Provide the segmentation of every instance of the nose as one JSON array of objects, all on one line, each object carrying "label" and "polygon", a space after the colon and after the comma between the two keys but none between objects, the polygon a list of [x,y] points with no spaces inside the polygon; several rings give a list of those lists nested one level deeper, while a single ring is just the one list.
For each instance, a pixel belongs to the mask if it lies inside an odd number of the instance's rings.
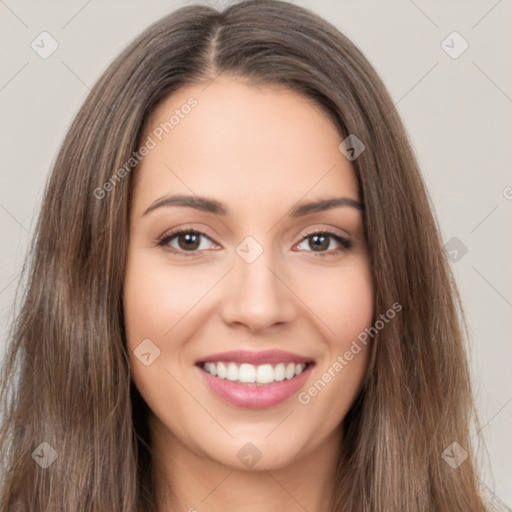
[{"label": "nose", "polygon": [[270,251],[264,251],[256,260],[250,263],[237,255],[235,257],[234,267],[224,285],[226,291],[222,298],[221,314],[227,325],[243,325],[252,332],[260,332],[278,324],[286,324],[292,321],[296,314],[296,307],[294,303],[294,296],[287,278],[287,273],[282,271],[276,261],[270,257]]}]

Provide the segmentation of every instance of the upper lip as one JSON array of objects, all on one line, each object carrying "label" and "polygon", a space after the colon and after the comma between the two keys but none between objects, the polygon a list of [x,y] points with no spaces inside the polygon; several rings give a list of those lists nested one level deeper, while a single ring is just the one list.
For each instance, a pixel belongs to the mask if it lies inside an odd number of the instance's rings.
[{"label": "upper lip", "polygon": [[238,350],[219,353],[210,355],[197,360],[196,364],[211,362],[226,362],[247,363],[255,365],[262,364],[295,363],[297,364],[304,363],[308,363],[314,361],[310,358],[289,352],[278,350],[257,351]]}]

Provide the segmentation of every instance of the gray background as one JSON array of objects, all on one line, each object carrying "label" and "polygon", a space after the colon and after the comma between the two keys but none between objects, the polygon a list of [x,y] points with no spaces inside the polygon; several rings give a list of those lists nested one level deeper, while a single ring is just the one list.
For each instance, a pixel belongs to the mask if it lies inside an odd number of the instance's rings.
[{"label": "gray background", "polygon": [[[335,24],[361,48],[386,83],[405,124],[433,199],[445,242],[449,242],[453,267],[461,290],[471,332],[470,356],[483,436],[490,456],[482,465],[481,480],[502,510],[512,510],[512,404],[511,347],[508,338],[512,324],[511,220],[512,216],[512,179],[510,168],[512,153],[512,101],[511,32],[512,4],[510,0],[435,1],[417,0],[369,1],[295,0],[296,4],[308,7]],[[76,0],[65,2],[0,0],[0,139],[1,143],[0,210],[0,309],[2,316],[0,350],[2,356],[17,280],[41,199],[43,186],[67,128],[88,91],[113,57],[137,34],[155,20],[189,1],[122,1]],[[59,43],[56,51],[44,60],[30,45],[45,30]],[[456,30],[470,46],[457,58],[451,58],[462,44],[451,36],[445,44],[452,56],[443,49],[442,42]],[[223,6],[221,0],[209,4]]]}]

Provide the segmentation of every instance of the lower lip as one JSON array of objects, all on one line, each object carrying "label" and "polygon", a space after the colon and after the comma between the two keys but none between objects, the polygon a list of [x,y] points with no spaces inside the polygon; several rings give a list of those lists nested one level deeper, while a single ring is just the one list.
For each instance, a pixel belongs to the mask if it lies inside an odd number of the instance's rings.
[{"label": "lower lip", "polygon": [[299,391],[309,376],[314,365],[313,363],[309,363],[304,371],[299,375],[291,379],[278,382],[274,382],[266,385],[246,384],[239,384],[235,382],[213,376],[199,367],[197,367],[203,378],[212,391],[218,396],[228,402],[236,406],[252,409],[261,409],[273,407],[281,403]]}]

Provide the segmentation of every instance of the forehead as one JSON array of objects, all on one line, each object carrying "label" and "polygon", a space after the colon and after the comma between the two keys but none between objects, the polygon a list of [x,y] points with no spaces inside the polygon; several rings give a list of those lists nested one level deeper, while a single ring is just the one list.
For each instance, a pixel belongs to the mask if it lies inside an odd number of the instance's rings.
[{"label": "forehead", "polygon": [[343,138],[328,116],[307,98],[281,85],[253,86],[238,78],[217,77],[212,83],[185,87],[166,98],[152,114],[145,127],[142,142],[152,139],[154,146],[143,159],[135,174],[135,190],[136,202],[149,203],[164,194],[182,192],[221,198],[240,212],[246,209],[262,211],[275,204],[293,204],[302,198],[313,199],[331,195],[344,195],[355,199],[359,197],[356,177],[351,164],[337,149]]}]

